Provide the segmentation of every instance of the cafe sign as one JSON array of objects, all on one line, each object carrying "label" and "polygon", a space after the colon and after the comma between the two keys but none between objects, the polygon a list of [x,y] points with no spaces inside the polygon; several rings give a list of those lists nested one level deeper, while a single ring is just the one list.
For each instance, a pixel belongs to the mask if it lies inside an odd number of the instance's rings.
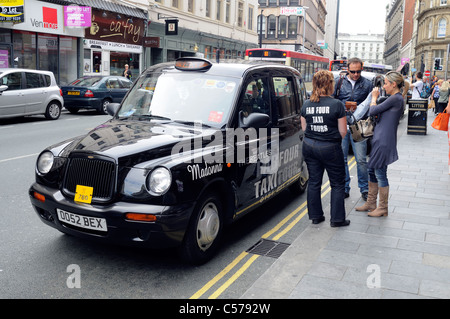
[{"label": "cafe sign", "polygon": [[100,10],[93,8],[92,11],[91,27],[85,29],[85,38],[88,39],[129,44],[138,45],[142,45],[145,28],[144,27],[144,20],[135,17],[127,16],[123,14]]}]

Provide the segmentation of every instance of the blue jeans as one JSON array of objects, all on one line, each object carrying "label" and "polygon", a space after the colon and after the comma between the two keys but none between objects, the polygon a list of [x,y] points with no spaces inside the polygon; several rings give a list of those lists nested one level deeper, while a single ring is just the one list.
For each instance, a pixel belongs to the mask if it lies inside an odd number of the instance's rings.
[{"label": "blue jeans", "polygon": [[344,201],[345,175],[344,159],[342,149],[340,143],[324,142],[305,138],[303,144],[303,153],[309,174],[309,178],[307,192],[307,203],[309,219],[318,219],[324,215],[321,199],[321,189],[324,172],[326,170],[330,182],[331,190],[331,207],[330,211],[331,217],[331,222],[341,222],[345,220],[345,205]]},{"label": "blue jeans", "polygon": [[368,182],[367,159],[367,140],[359,142],[354,142],[349,131],[345,137],[342,141],[342,148],[344,156],[346,177],[345,180],[345,192],[348,193],[350,192],[350,176],[349,172],[347,159],[349,148],[350,142],[356,159],[357,166],[358,186],[360,188],[360,192],[364,193],[368,192]]},{"label": "blue jeans", "polygon": [[389,186],[388,180],[387,177],[387,166],[385,166],[381,168],[369,168],[368,170],[369,178],[370,182],[377,183],[379,187],[385,187]]}]

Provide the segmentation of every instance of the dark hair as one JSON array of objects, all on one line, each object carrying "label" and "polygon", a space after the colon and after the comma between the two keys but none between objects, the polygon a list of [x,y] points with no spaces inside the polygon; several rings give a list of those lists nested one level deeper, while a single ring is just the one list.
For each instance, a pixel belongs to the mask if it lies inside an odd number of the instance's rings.
[{"label": "dark hair", "polygon": [[363,61],[360,59],[355,57],[350,59],[349,58],[347,65],[349,68],[350,64],[360,64],[362,69],[363,65]]},{"label": "dark hair", "polygon": [[323,95],[325,96],[333,94],[334,88],[334,77],[332,72],[325,70],[321,70],[314,74],[312,83],[313,85],[313,90],[310,99],[313,102],[320,102],[320,96]]},{"label": "dark hair", "polygon": [[423,76],[422,72],[418,71],[416,74],[416,77],[420,79],[424,78],[423,77]]}]

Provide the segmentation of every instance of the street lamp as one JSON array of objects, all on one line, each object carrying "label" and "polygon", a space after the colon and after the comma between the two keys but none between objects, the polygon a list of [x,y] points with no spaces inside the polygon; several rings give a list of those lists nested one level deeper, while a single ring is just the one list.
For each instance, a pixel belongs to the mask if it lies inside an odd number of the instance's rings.
[{"label": "street lamp", "polygon": [[306,14],[305,10],[310,8],[308,7],[303,6],[302,12],[303,16],[303,38],[302,45],[303,47],[302,52],[305,53],[305,40],[306,34],[305,30],[306,26]]}]

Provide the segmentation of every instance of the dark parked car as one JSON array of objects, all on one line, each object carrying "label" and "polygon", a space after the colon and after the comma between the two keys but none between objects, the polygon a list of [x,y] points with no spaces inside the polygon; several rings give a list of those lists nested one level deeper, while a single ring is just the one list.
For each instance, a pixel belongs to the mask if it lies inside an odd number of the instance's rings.
[{"label": "dark parked car", "polygon": [[126,94],[132,86],[132,82],[124,77],[116,76],[84,76],[67,85],[61,87],[63,94],[65,108],[72,113],[76,113],[81,109],[95,109],[102,114],[106,114],[106,106],[110,103],[120,103]]},{"label": "dark parked car", "polygon": [[309,177],[302,155],[303,132],[300,121],[301,106],[306,97],[303,79],[297,69],[277,64],[212,63],[208,60],[195,58],[182,58],[174,62],[155,65],[143,72],[121,104],[108,104],[108,113],[114,117],[85,135],[48,147],[39,155],[36,166],[36,180],[29,190],[31,202],[40,219],[48,225],[70,235],[99,241],[159,248],[177,246],[184,259],[200,264],[211,258],[217,249],[225,226],[247,214],[288,188],[295,194],[304,192]]}]

